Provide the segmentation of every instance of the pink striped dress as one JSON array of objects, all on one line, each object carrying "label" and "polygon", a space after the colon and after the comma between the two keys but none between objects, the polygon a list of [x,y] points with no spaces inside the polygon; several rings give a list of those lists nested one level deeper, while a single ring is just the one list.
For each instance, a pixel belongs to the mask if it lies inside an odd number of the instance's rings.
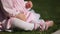
[{"label": "pink striped dress", "polygon": [[40,22],[39,17],[40,19],[40,15],[34,12],[32,12],[26,9],[25,6],[24,0],[1,0],[1,1],[3,5],[3,7],[7,13],[8,13],[10,17],[13,16],[17,15],[19,13],[23,12],[26,16],[27,20],[25,21],[29,23],[32,22],[34,23],[35,21],[36,23]]}]

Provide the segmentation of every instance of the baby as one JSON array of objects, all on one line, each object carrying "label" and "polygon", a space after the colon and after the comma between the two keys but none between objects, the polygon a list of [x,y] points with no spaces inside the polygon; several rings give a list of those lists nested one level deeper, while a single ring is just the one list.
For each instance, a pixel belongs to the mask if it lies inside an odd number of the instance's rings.
[{"label": "baby", "polygon": [[[36,27],[34,27],[35,28],[35,31],[39,27],[41,28],[40,24],[42,24],[43,27],[42,28],[43,31],[45,29],[45,23],[44,23],[44,20],[38,18],[40,18],[40,15],[36,13],[34,11],[32,12],[33,11],[25,12],[23,13],[22,11],[22,14],[19,14],[17,16],[18,19],[20,19],[28,23],[33,23],[33,24],[37,24],[38,26],[35,25]],[[29,1],[25,3],[25,6],[28,11],[30,8],[32,8],[32,2],[31,1]],[[42,23],[40,21],[42,21]],[[26,13],[26,14],[23,14]],[[43,23],[43,24],[42,24]],[[28,25],[28,24],[27,24]]]},{"label": "baby", "polygon": [[[28,10],[29,8],[33,8],[31,7],[33,6],[31,1],[27,1],[26,5],[24,1],[25,0],[9,0],[11,1],[7,0],[1,0],[3,7],[8,14],[10,18],[11,19],[8,19],[9,22],[7,28],[8,30],[13,23],[13,26],[26,30],[31,30],[35,29],[35,30],[39,28],[41,28],[39,29],[43,31],[46,30],[50,27],[53,26],[53,21],[46,21],[46,23],[43,19],[39,19],[40,17],[40,15],[34,12]],[[11,24],[10,25],[10,23],[11,23]]]},{"label": "baby", "polygon": [[[41,16],[33,11],[28,11],[30,12],[25,12],[26,14],[23,13],[22,15],[23,15],[22,17],[20,13],[20,15],[16,15],[18,16],[16,17],[28,23],[33,23],[35,27],[34,28],[35,30],[40,27],[42,31],[46,30],[50,27],[53,26],[53,21],[46,21],[46,23],[43,19],[39,19],[40,17]],[[25,8],[28,10],[30,10],[32,7],[33,6],[31,1],[27,1],[26,3],[25,1]],[[18,19],[16,19],[16,20],[17,20]],[[16,25],[16,24],[15,23],[15,25]],[[28,25],[28,24],[27,23],[27,25]],[[28,28],[28,27],[27,26],[27,28]],[[31,28],[31,30],[32,30],[32,29]]]},{"label": "baby", "polygon": [[[32,7],[33,7],[33,5],[31,1],[25,1],[25,6],[27,10],[29,10],[29,12],[33,13],[33,15],[31,16],[30,14],[29,17],[32,17],[30,19],[28,17],[27,22],[29,22],[29,23],[38,23],[38,24],[42,24],[43,28],[42,28],[43,31],[44,29],[47,30],[49,27],[53,26],[53,21],[51,20],[50,21],[44,21],[43,19],[39,19],[40,18],[40,14],[37,13],[35,13],[35,11],[34,10],[31,10]],[[32,19],[34,17],[34,19]],[[39,23],[40,21],[41,23]],[[43,22],[45,22],[44,24]],[[32,19],[32,20],[31,19]],[[30,21],[30,22],[29,22]],[[42,21],[42,22],[41,21]]]}]

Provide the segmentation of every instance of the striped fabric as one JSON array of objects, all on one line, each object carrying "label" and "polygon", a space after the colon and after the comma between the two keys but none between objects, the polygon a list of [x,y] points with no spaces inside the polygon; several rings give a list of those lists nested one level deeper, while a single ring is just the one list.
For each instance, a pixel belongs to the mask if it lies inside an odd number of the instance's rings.
[{"label": "striped fabric", "polygon": [[[28,18],[30,15],[33,16],[30,11],[29,13],[28,11],[25,7],[24,2],[24,0],[1,0],[3,5],[3,7],[6,11],[7,12],[8,12],[10,16],[14,16],[18,14],[19,13],[23,12],[26,16],[27,20],[25,21],[30,20],[30,18],[28,20]],[[36,17],[34,16],[35,17],[31,17],[32,18]],[[31,19],[31,20],[32,20],[33,19]]]},{"label": "striped fabric", "polygon": [[[4,10],[8,13],[10,17],[13,16],[18,15],[16,14],[23,12],[26,16],[28,20],[30,13],[31,12],[27,12],[29,11],[25,8],[24,1],[25,0],[1,0]],[[9,21],[9,19],[7,24],[8,26],[7,28],[10,27],[8,24],[10,24]]]},{"label": "striped fabric", "polygon": [[[24,0],[1,0],[2,4],[3,4],[3,7],[7,13],[9,13],[10,17],[13,16],[17,15],[18,13],[22,13],[23,12],[26,15],[26,18],[27,18],[26,22],[37,21],[37,19],[39,19],[40,15],[38,15],[39,17],[36,16],[35,13],[30,12],[25,8],[25,3],[24,3]],[[11,24],[9,23],[9,21],[8,21],[8,24],[7,27],[10,27]],[[10,25],[9,24],[10,24]]]}]

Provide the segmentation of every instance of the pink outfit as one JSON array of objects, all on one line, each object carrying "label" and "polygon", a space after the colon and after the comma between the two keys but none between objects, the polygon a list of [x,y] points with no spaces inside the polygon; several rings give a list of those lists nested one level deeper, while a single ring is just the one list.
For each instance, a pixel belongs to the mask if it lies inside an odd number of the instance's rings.
[{"label": "pink outfit", "polygon": [[[18,13],[22,13],[23,12],[26,16],[27,19],[26,22],[31,23],[29,22],[34,23],[40,23],[41,20],[39,19],[40,17],[40,15],[34,12],[33,13],[25,8],[24,0],[1,0],[1,1],[3,5],[3,7],[7,13],[8,13],[10,17],[13,16],[17,15]],[[9,22],[9,21],[8,20],[8,22]]]},{"label": "pink outfit", "polygon": [[34,17],[35,17],[33,13],[29,12],[25,7],[24,0],[1,0],[3,5],[3,7],[6,11],[6,12],[10,14],[8,15],[13,15],[14,16],[18,14],[19,13],[24,12],[24,13],[26,16],[27,20],[30,20],[29,18],[31,14],[31,20],[34,19]]}]

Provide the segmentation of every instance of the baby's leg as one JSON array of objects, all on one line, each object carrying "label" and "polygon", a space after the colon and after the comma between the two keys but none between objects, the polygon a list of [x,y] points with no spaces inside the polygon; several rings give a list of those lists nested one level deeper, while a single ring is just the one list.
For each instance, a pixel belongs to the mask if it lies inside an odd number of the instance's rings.
[{"label": "baby's leg", "polygon": [[54,22],[50,20],[51,21],[45,21],[42,19],[40,19],[40,26],[41,26],[43,27],[39,27],[43,30],[47,30],[48,28],[53,26]]},{"label": "baby's leg", "polygon": [[12,18],[12,20],[11,21],[14,26],[24,30],[30,30],[30,31],[34,29],[34,24],[32,23],[28,23],[16,18]]},{"label": "baby's leg", "polygon": [[50,20],[51,21],[46,21],[46,30],[48,30],[48,28],[53,26],[54,25],[54,21]]}]

